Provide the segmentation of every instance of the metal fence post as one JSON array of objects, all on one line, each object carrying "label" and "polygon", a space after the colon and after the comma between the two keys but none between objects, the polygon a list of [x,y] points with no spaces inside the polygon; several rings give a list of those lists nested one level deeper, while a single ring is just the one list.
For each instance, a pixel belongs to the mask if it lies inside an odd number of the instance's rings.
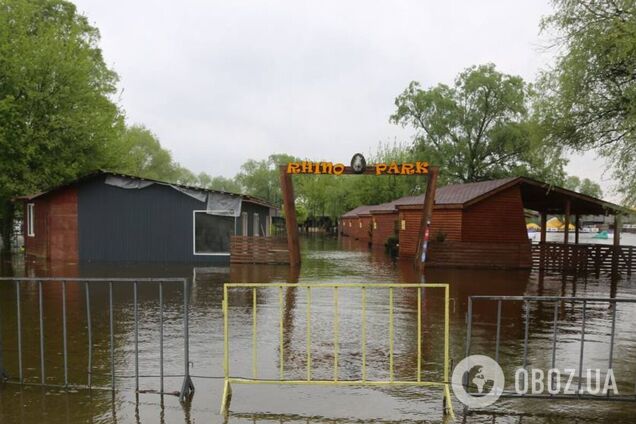
[{"label": "metal fence post", "polygon": [[68,388],[69,381],[68,378],[68,348],[67,325],[67,311],[66,288],[66,281],[62,281],[62,309],[63,331],[63,356],[64,378],[64,384],[65,388]]},{"label": "metal fence post", "polygon": [[16,283],[16,303],[17,327],[18,361],[18,365],[19,381],[21,385],[23,382],[23,373],[22,350],[22,333],[21,310],[21,301],[20,286],[21,282],[18,280]]},{"label": "metal fence post", "polygon": [[188,290],[188,279],[183,279],[183,310],[184,344],[184,379],[180,393],[179,400],[183,402],[194,393],[194,385],[190,376],[189,369],[189,312],[188,299],[189,295]]},{"label": "metal fence post", "polygon": [[87,383],[89,390],[92,386],[92,324],[91,313],[90,296],[90,292],[89,283],[85,281],[85,300],[86,308],[87,330],[88,353],[87,374]]},{"label": "metal fence post", "polygon": [[42,281],[38,281],[38,293],[39,315],[39,325],[40,353],[40,358],[41,384],[45,385],[45,362],[44,333],[43,310],[43,292]]},{"label": "metal fence post", "polygon": [[0,381],[2,381],[8,379],[8,375],[4,367],[3,356],[3,342],[2,321],[2,309],[0,304]]}]

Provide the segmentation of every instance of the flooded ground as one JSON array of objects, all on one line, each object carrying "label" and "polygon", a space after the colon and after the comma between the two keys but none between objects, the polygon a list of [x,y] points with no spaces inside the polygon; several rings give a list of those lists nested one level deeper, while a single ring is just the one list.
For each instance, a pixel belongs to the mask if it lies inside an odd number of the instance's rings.
[{"label": "flooded ground", "polygon": [[[184,265],[88,265],[23,263],[19,260],[2,264],[2,276],[135,277],[192,277],[190,321],[190,368],[197,389],[192,401],[181,405],[175,396],[149,393],[134,395],[134,328],[132,316],[132,288],[128,285],[116,286],[114,301],[116,393],[104,390],[70,392],[6,384],[0,387],[0,423],[136,423],[222,423],[219,413],[223,384],[223,328],[221,304],[223,282],[382,283],[423,282],[409,261],[393,261],[381,251],[371,251],[354,241],[310,238],[303,240],[303,266],[297,273],[280,266],[233,266],[229,268],[194,269]],[[235,386],[228,423],[360,423],[442,422],[442,391],[422,388],[299,387],[261,386]],[[427,270],[425,281],[451,284],[451,355],[456,364],[464,356],[467,298],[471,295],[553,295],[636,298],[636,281],[631,277],[612,282],[606,276],[579,278],[525,271]],[[514,423],[633,422],[636,404],[631,402],[504,400],[487,410],[464,414],[459,403],[454,403],[459,422]],[[284,356],[286,378],[306,377],[306,290],[290,289],[283,292]],[[257,378],[276,378],[279,371],[279,289],[263,289],[257,295]],[[142,390],[158,390],[158,294],[156,285],[142,283],[139,293],[140,373]],[[311,315],[312,378],[333,377],[333,293],[328,289],[313,289]],[[360,291],[343,288],[339,294],[340,328],[339,378],[361,378]],[[382,289],[367,290],[367,363],[369,379],[388,378],[388,293]],[[401,379],[414,379],[417,361],[416,334],[416,295],[405,289],[395,291],[395,376]],[[230,298],[231,369],[234,376],[252,376],[252,292],[238,290]],[[432,289],[423,295],[423,379],[436,381],[443,377],[443,295]],[[617,308],[614,365],[620,391],[633,394],[636,380],[636,310],[626,304]],[[68,283],[69,338],[69,382],[85,384],[87,377],[87,347],[86,314],[82,286]],[[105,387],[111,382],[107,285],[92,286],[93,352],[93,384]],[[60,283],[50,283],[44,290],[47,382],[57,384],[63,383]],[[181,288],[177,285],[165,288],[165,375],[183,375]],[[25,380],[32,383],[40,381],[37,285],[23,286],[22,314]],[[588,313],[585,367],[607,368],[607,332],[612,320],[608,308],[595,307]],[[501,362],[506,370],[519,364],[523,348],[524,309],[520,304],[503,308]],[[529,364],[546,368],[550,358],[552,309],[536,306],[530,310]],[[15,287],[0,283],[0,313],[5,367],[14,376],[17,369]],[[581,312],[576,305],[567,305],[561,315],[557,362],[560,368],[576,367],[579,357],[578,321]],[[472,352],[494,356],[496,305],[486,303],[475,307]],[[180,391],[182,378],[167,377],[165,391]]]}]

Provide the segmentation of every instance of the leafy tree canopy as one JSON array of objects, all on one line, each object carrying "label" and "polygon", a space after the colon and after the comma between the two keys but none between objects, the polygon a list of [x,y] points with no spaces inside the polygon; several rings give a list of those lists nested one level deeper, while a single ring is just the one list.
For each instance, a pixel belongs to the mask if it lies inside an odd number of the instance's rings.
[{"label": "leafy tree canopy", "polygon": [[104,64],[101,51],[98,47],[99,33],[76,9],[72,3],[61,0],[1,0],[0,8],[0,221],[4,238],[8,238],[14,213],[11,198],[71,179],[90,170],[107,165],[107,151],[112,143],[119,138],[123,123],[122,113],[110,98],[116,91],[117,75]]},{"label": "leafy tree canopy", "polygon": [[593,147],[612,164],[614,175],[621,183],[620,191],[624,194],[627,203],[636,204],[636,0],[552,0],[556,11],[542,21],[542,28],[553,33],[558,54],[555,67],[542,75],[539,85],[542,97],[539,107],[542,120],[554,142],[582,152]]},{"label": "leafy tree canopy", "polygon": [[519,77],[499,73],[493,64],[470,67],[459,75],[452,86],[440,84],[425,90],[417,82],[413,82],[395,99],[396,112],[390,117],[391,122],[415,129],[415,150],[418,156],[440,166],[442,182],[470,182],[516,175],[524,175],[541,177],[557,175],[562,177],[564,161],[558,148],[546,146],[535,132],[538,128],[530,119],[529,105],[532,94],[531,87]]}]

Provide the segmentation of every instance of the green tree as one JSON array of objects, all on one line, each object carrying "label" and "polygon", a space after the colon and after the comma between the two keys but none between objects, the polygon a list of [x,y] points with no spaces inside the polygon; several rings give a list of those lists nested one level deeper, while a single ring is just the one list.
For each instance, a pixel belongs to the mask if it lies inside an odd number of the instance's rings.
[{"label": "green tree", "polygon": [[241,186],[245,193],[262,198],[276,205],[281,205],[281,194],[279,178],[280,173],[279,166],[298,160],[295,158],[285,154],[272,154],[265,160],[258,161],[251,159],[245,162],[241,167],[240,172],[236,175],[235,179]]},{"label": "green tree", "polygon": [[561,172],[564,162],[559,149],[546,144],[532,132],[537,128],[529,118],[530,114],[529,106],[532,94],[531,88],[519,77],[504,74],[497,71],[493,64],[468,68],[458,76],[452,86],[440,84],[429,89],[422,89],[418,82],[412,82],[395,101],[396,111],[390,118],[391,122],[416,129],[415,150],[418,157],[425,158],[431,163],[441,167],[441,182],[470,182],[515,175],[535,176]]},{"label": "green tree", "polygon": [[559,144],[580,151],[595,149],[612,164],[614,175],[621,183],[620,191],[624,194],[626,202],[636,205],[636,2],[632,0],[553,0],[556,12],[542,21],[542,28],[555,34],[555,48],[559,48],[556,63],[553,69],[543,74],[539,84],[543,96],[540,106],[542,119],[554,141]]},{"label": "green tree", "polygon": [[228,178],[221,176],[217,176],[213,177],[205,173],[200,173],[197,177],[196,185],[206,188],[210,189],[236,193],[242,192],[242,187],[236,180],[232,178]]},{"label": "green tree", "polygon": [[110,98],[116,91],[117,75],[105,65],[99,46],[99,32],[78,12],[73,4],[63,0],[0,0],[0,224],[5,242],[10,239],[11,226],[15,212],[12,198],[58,184],[96,168],[109,165],[108,149],[119,139],[123,123],[122,113]]},{"label": "green tree", "polygon": [[600,185],[587,178],[585,178],[582,180],[576,176],[568,176],[564,183],[564,187],[570,190],[575,191],[579,193],[598,198],[601,198],[603,194]]},{"label": "green tree", "polygon": [[172,181],[176,182],[180,179],[184,179],[196,180],[192,174],[188,175],[180,166],[180,165],[173,160],[171,152],[163,148],[155,134],[142,125],[133,125],[124,131],[120,144],[111,151],[116,170],[125,173],[140,177],[161,180]]}]

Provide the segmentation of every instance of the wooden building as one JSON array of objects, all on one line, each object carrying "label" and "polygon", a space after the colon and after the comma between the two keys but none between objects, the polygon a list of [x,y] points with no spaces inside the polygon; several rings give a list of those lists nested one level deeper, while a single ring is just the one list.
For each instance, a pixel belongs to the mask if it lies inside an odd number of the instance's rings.
[{"label": "wooden building", "polygon": [[[445,186],[437,190],[431,223],[427,266],[481,266],[511,268],[530,268],[531,262],[530,243],[527,236],[524,209],[519,184],[511,184],[516,178],[508,178],[499,180]],[[400,199],[395,203],[400,222],[399,243],[399,253],[401,257],[411,257],[415,255],[421,225],[424,195]]]},{"label": "wooden building", "polygon": [[370,208],[370,213],[372,217],[372,230],[371,243],[373,247],[384,247],[390,237],[398,237],[399,233],[398,224],[399,224],[397,211],[395,206],[395,202],[390,202],[371,207]]},{"label": "wooden building", "polygon": [[68,262],[201,262],[213,264],[229,264],[231,237],[236,236],[266,236],[270,234],[273,205],[253,197],[146,179],[104,171],[98,171],[62,186],[37,194],[20,198],[24,203],[25,249],[27,255]]},{"label": "wooden building", "polygon": [[364,238],[363,221],[363,217],[360,216],[364,214],[364,220],[367,226],[367,234],[370,223],[370,215],[368,215],[368,210],[369,206],[363,205],[356,208],[342,215],[340,219],[340,230],[342,235],[352,237],[358,240]]},{"label": "wooden building", "polygon": [[[530,268],[537,263],[539,252],[548,249],[555,258],[552,262],[567,263],[571,248],[556,248],[554,243],[546,243],[545,233],[548,214],[565,215],[569,225],[571,216],[575,216],[575,244],[578,245],[579,217],[587,214],[602,215],[612,214],[619,217],[627,211],[619,206],[565,189],[523,177],[509,178],[473,183],[451,185],[437,188],[430,229],[427,266],[505,268]],[[424,195],[401,198],[387,204],[357,208],[347,214],[350,221],[363,219],[367,210],[372,216],[372,244],[377,247],[384,244],[397,224],[399,239],[399,255],[403,258],[414,257],[421,229]],[[526,210],[538,211],[542,221],[541,244],[533,246],[528,238],[525,219]],[[633,267],[631,256],[636,254],[631,247],[622,247],[611,257],[627,270]],[[592,258],[593,249],[585,247],[585,258]],[[564,235],[564,245],[568,244],[568,229]],[[613,240],[618,250],[619,235]],[[590,261],[607,261],[605,256]]]}]

